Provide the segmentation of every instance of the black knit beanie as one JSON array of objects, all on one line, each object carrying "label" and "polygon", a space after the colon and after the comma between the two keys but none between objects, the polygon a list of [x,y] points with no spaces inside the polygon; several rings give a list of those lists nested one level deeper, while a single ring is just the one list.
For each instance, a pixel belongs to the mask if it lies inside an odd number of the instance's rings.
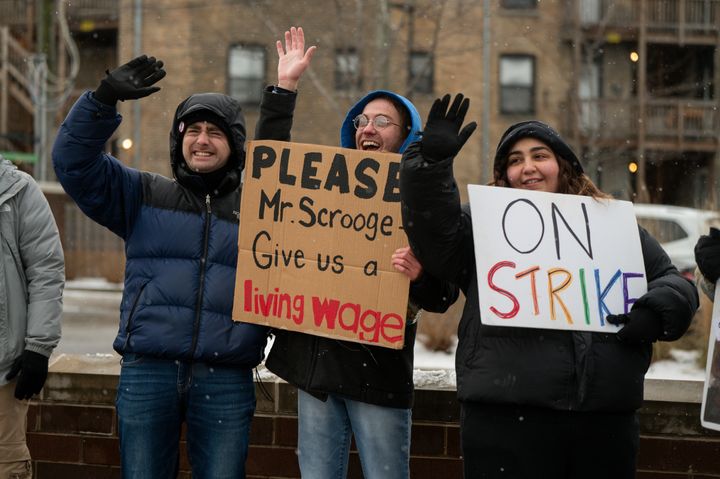
[{"label": "black knit beanie", "polygon": [[536,120],[531,120],[517,123],[509,127],[502,136],[496,150],[496,154],[494,160],[494,176],[496,181],[502,177],[507,165],[508,155],[512,146],[518,141],[524,138],[530,137],[539,140],[548,145],[555,154],[571,164],[575,172],[579,175],[584,173],[583,168],[578,158],[569,146],[553,128],[546,124]]}]

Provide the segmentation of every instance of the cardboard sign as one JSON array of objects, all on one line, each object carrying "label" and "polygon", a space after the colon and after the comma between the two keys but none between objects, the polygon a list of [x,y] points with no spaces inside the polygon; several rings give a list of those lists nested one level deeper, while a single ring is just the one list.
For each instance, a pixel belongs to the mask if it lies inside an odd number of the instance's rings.
[{"label": "cardboard sign", "polygon": [[720,288],[716,287],[711,320],[705,376],[702,404],[701,407],[701,425],[706,428],[720,431],[720,345],[718,344],[720,341]]},{"label": "cardboard sign", "polygon": [[407,276],[395,271],[391,264],[391,256],[397,248],[408,245],[400,217],[399,176],[400,155],[284,142],[249,142],[241,206],[238,261],[233,319],[316,335],[399,349],[403,347],[409,283]]},{"label": "cardboard sign", "polygon": [[480,306],[482,322],[491,325],[589,331],[616,332],[620,328],[605,322],[605,315],[627,313],[635,301],[648,291],[638,229],[631,203],[617,200],[596,200],[591,197],[530,191],[510,188],[469,185]]}]

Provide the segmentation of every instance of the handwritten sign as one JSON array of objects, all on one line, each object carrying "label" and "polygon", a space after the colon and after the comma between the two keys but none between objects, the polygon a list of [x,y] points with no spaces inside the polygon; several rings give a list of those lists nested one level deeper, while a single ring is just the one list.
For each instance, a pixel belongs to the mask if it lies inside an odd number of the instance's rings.
[{"label": "handwritten sign", "polygon": [[720,431],[720,345],[718,344],[720,341],[720,288],[716,288],[712,313],[708,347],[703,396],[701,408],[701,425],[706,428]]},{"label": "handwritten sign", "polygon": [[591,331],[616,332],[619,328],[604,321],[607,315],[628,312],[636,300],[646,292],[647,286],[638,230],[631,203],[617,200],[596,200],[590,197],[549,193],[497,187],[470,185],[469,190],[473,228],[481,317],[484,324],[506,326]]},{"label": "handwritten sign", "polygon": [[238,262],[233,319],[316,335],[399,349],[403,347],[409,280],[391,267],[391,256],[396,249],[407,244],[400,217],[399,174],[400,155],[285,142],[264,141],[249,143],[241,206]]}]

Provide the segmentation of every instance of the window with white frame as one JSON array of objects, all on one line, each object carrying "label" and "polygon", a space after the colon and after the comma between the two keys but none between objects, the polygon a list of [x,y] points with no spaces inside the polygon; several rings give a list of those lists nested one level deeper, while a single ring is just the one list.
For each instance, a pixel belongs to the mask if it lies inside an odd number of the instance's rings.
[{"label": "window with white frame", "polygon": [[228,83],[228,94],[244,104],[259,105],[262,98],[262,93],[265,86],[265,73],[266,57],[265,48],[258,46],[236,45],[229,48],[228,61],[228,70],[229,74]]},{"label": "window with white frame", "polygon": [[527,114],[535,112],[535,58],[530,55],[503,55],[500,59],[500,109],[502,114]]},{"label": "window with white frame", "polygon": [[419,93],[424,93],[428,94],[433,92],[433,85],[434,67],[431,53],[419,51],[415,51],[410,53],[410,77],[409,81],[413,91]]},{"label": "window with white frame", "polygon": [[349,90],[361,87],[361,80],[359,56],[357,52],[353,49],[338,49],[335,53],[335,69],[334,84],[336,90]]}]

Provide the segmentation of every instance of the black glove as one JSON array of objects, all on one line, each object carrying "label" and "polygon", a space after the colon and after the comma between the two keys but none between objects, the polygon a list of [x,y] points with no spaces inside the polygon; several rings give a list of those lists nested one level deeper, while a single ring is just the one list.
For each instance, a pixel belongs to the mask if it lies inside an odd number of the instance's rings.
[{"label": "black glove", "polygon": [[49,358],[39,353],[31,351],[25,350],[22,355],[15,359],[10,371],[6,376],[6,380],[11,380],[19,374],[14,395],[18,400],[28,399],[41,391],[47,377]]},{"label": "black glove", "polygon": [[700,271],[707,280],[715,284],[720,276],[720,230],[714,228],[710,228],[710,234],[701,236],[698,241],[694,249],[696,262]]},{"label": "black glove", "polygon": [[477,126],[476,122],[472,122],[460,130],[469,107],[469,99],[463,97],[463,94],[457,94],[448,111],[450,95],[446,94],[442,99],[436,99],[431,108],[427,118],[425,129],[422,134],[421,149],[423,156],[428,160],[442,160],[446,158],[453,157],[458,153],[469,137],[473,133]]},{"label": "black glove", "polygon": [[624,324],[625,325],[617,334],[618,339],[624,342],[632,343],[649,342],[654,342],[662,336],[663,332],[662,324],[657,317],[657,313],[647,308],[639,307],[632,309],[628,314],[610,315],[606,316],[606,321],[611,324],[618,325]]},{"label": "black glove", "polygon": [[115,105],[118,100],[136,99],[145,97],[160,90],[160,88],[151,86],[163,78],[167,74],[162,68],[164,63],[153,58],[142,55],[119,67],[111,72],[106,71],[107,75],[93,94],[98,101],[108,105]]}]

